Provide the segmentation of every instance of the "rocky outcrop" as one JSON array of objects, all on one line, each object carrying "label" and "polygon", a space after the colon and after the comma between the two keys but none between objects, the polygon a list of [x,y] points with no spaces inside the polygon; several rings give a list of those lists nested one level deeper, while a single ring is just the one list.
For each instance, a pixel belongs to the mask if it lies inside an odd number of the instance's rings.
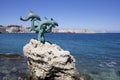
[{"label": "rocky outcrop", "polygon": [[28,60],[27,59],[28,66],[31,71],[32,75],[31,80],[90,80],[90,77],[86,77],[85,75],[79,74],[79,72],[77,72],[75,65],[75,59],[72,55],[71,56],[69,51],[65,51],[60,47],[58,45],[49,43],[50,42],[45,42],[44,44],[36,40],[32,39],[31,39],[29,43],[26,45],[24,47],[23,52],[24,50],[24,55],[26,56]]},{"label": "rocky outcrop", "polygon": [[0,60],[1,58],[10,59],[23,59],[23,56],[22,56],[18,54],[1,54],[0,52]]}]

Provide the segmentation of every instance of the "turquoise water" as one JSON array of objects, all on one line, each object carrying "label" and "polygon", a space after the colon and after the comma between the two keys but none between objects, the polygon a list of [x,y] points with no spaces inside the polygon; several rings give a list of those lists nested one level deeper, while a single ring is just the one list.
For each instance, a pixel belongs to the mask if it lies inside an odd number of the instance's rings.
[{"label": "turquoise water", "polygon": [[[94,80],[120,80],[120,34],[114,33],[113,35],[112,33],[106,34],[70,34],[56,33],[52,33],[50,34],[46,34],[46,40],[47,40],[53,43],[60,45],[63,49],[68,50],[70,51],[72,55],[76,58],[76,66],[80,71],[81,72],[88,74],[94,78]],[[24,45],[28,43],[31,38],[37,38],[37,35],[35,34],[0,34],[0,53],[12,53],[23,54],[23,53],[22,49]]]}]

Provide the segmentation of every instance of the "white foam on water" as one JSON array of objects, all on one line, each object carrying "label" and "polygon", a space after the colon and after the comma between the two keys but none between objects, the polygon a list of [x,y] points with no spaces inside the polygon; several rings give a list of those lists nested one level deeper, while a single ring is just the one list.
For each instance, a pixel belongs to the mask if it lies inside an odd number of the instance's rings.
[{"label": "white foam on water", "polygon": [[117,63],[113,61],[110,61],[112,62],[106,63],[106,66],[110,67],[114,67]]}]

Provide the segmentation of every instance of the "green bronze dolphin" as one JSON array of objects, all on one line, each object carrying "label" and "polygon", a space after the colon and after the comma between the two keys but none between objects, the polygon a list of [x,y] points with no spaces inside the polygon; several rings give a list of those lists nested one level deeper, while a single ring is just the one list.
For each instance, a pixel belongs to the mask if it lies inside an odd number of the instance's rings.
[{"label": "green bronze dolphin", "polygon": [[45,16],[45,19],[40,22],[39,23],[37,26],[33,24],[32,27],[34,26],[33,30],[38,31],[41,29],[46,28],[45,31],[46,32],[51,32],[52,27],[58,26],[58,23],[54,20],[52,18],[49,20],[48,18],[47,20]]},{"label": "green bronze dolphin", "polygon": [[38,41],[39,41],[43,43],[45,42],[44,34],[47,33],[48,33],[52,32],[52,28],[59,25],[58,24],[55,20],[51,19],[53,18],[49,19],[45,18],[45,19],[39,22],[38,21],[38,25],[34,25],[34,21],[35,21],[37,20],[32,20],[31,23],[31,30],[36,31],[37,34],[38,32]]},{"label": "green bronze dolphin", "polygon": [[[31,11],[30,12],[26,17],[24,20],[21,16],[20,19],[20,20],[25,21],[29,21],[27,20],[31,19],[31,29],[29,30],[34,31],[37,33],[38,33],[38,41],[43,42],[41,43],[45,43],[44,33],[45,35],[45,33],[49,33],[52,32],[52,28],[59,25],[58,24],[55,20],[51,19],[53,18],[49,19],[45,17],[44,20],[41,21],[40,17]],[[36,21],[38,24],[35,24]]]},{"label": "green bronze dolphin", "polygon": [[41,21],[39,25],[41,29],[42,27],[43,26],[47,26],[52,25],[53,27],[58,26],[58,23],[51,18],[49,21],[49,19],[45,19]]},{"label": "green bronze dolphin", "polygon": [[34,20],[32,19],[41,20],[39,16],[33,12],[31,10],[28,15],[23,19],[21,15],[20,18],[20,20],[24,21],[28,21],[29,19]]}]

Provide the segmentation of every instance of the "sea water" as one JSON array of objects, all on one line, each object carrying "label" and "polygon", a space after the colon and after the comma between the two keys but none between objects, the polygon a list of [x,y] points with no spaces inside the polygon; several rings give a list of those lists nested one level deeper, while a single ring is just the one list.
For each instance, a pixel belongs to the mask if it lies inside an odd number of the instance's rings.
[{"label": "sea water", "polygon": [[[70,51],[73,56],[75,57],[76,61],[76,66],[79,70],[81,72],[85,74],[87,74],[91,76],[94,80],[120,80],[120,35],[119,33],[115,33],[97,34],[77,34],[59,33],[48,33],[50,34],[45,34],[45,36],[46,40],[52,43],[60,45],[64,50],[66,50]],[[31,38],[37,38],[37,34],[32,33],[26,34],[28,33],[23,34],[19,34],[15,33],[17,34],[0,34],[0,53],[10,53],[8,54],[14,53],[19,54],[23,54],[23,46],[29,42]]]}]

